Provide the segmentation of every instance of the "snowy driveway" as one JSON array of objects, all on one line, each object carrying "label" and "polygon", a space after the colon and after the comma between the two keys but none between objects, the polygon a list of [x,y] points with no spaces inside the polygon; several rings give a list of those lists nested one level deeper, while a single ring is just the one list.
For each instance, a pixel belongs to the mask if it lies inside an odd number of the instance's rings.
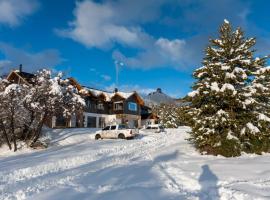
[{"label": "snowy driveway", "polygon": [[93,136],[87,129],[80,129],[54,130],[51,147],[47,150],[20,154],[8,157],[0,157],[0,199],[66,199],[115,200],[126,199],[130,200],[159,199],[238,199],[270,199],[270,155],[257,156],[253,155],[245,155],[240,158],[228,158],[199,155],[186,140],[188,127],[168,130],[167,134],[151,134],[143,135],[134,140],[93,140]]}]

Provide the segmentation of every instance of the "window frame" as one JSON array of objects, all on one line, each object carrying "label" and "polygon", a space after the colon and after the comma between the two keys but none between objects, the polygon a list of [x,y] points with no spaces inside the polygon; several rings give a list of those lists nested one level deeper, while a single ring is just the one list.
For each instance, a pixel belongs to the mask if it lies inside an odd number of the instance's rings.
[{"label": "window frame", "polygon": [[[124,105],[123,101],[116,101],[118,102],[113,102],[113,110],[116,111],[120,111],[124,110]],[[119,108],[120,107],[122,108]]]},{"label": "window frame", "polygon": [[[128,102],[128,110],[130,111],[137,112],[138,111],[138,107],[137,103],[133,102]],[[134,106],[134,109],[131,107]]]},{"label": "window frame", "polygon": [[105,109],[104,104],[105,103],[100,102],[98,103],[97,104],[97,109],[100,110],[104,110]]}]

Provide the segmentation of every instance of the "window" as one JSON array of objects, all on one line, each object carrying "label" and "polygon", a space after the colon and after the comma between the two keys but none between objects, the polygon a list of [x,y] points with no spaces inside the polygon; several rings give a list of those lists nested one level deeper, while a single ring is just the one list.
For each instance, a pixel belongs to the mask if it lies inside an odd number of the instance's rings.
[{"label": "window", "polygon": [[92,128],[96,128],[96,117],[94,117],[88,116],[87,119],[87,127]]},{"label": "window", "polygon": [[128,127],[125,125],[119,125],[118,129],[121,130],[122,129],[126,129]]},{"label": "window", "polygon": [[98,103],[97,105],[97,109],[100,110],[104,110],[104,104],[102,103]]},{"label": "window", "polygon": [[128,109],[131,111],[137,111],[137,104],[132,102],[129,102],[128,105]]},{"label": "window", "polygon": [[111,126],[111,130],[115,130],[116,128],[116,126]]},{"label": "window", "polygon": [[56,117],[55,126],[58,127],[65,127],[66,125],[66,118],[62,116],[58,116]]},{"label": "window", "polygon": [[89,110],[91,107],[91,102],[88,98],[88,100],[86,100],[86,105]]},{"label": "window", "polygon": [[110,126],[106,126],[106,127],[101,130],[109,130],[110,128]]},{"label": "window", "polygon": [[123,110],[123,102],[115,102],[114,105],[114,110]]}]

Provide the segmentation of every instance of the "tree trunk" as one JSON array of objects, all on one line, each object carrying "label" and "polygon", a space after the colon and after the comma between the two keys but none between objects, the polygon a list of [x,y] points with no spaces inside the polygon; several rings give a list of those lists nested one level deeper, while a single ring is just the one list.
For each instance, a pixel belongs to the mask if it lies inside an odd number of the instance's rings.
[{"label": "tree trunk", "polygon": [[0,125],[3,129],[3,134],[7,144],[10,150],[12,149],[10,141],[8,137],[8,135],[4,126],[4,124],[1,120],[0,123]]},{"label": "tree trunk", "polygon": [[24,140],[25,141],[29,138],[31,137],[30,134],[33,130],[34,129],[31,129],[33,122],[35,118],[34,116],[34,112],[32,110],[31,114],[31,118],[28,128],[27,133],[26,131]]},{"label": "tree trunk", "polygon": [[14,120],[14,111],[12,108],[12,112],[10,113],[12,113],[11,120],[11,133],[14,146],[14,152],[17,151],[17,146],[16,139],[15,130],[14,125],[15,127]]},{"label": "tree trunk", "polygon": [[47,113],[45,113],[37,128],[35,136],[32,141],[30,146],[34,144],[39,139],[42,129],[43,126],[47,117]]}]

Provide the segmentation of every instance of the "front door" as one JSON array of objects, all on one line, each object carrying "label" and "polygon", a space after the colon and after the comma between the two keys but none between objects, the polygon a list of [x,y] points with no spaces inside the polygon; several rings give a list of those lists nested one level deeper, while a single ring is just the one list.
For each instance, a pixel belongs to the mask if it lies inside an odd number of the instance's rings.
[{"label": "front door", "polygon": [[96,117],[94,117],[88,116],[87,119],[87,127],[90,128],[96,128]]}]

